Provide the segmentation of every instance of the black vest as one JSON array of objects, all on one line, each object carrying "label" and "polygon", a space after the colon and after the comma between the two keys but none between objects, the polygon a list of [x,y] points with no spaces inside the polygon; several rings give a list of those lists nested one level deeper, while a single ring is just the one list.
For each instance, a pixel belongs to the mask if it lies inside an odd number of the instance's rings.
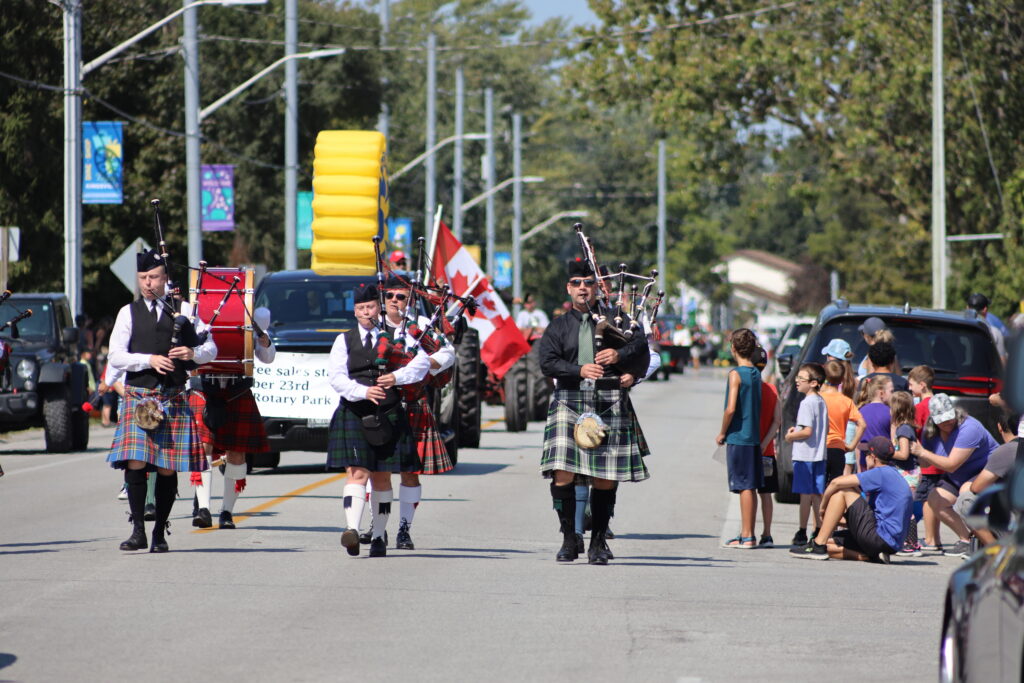
[{"label": "black vest", "polygon": [[[144,299],[138,299],[130,305],[132,320],[132,330],[128,348],[129,353],[137,353],[166,356],[171,347],[171,338],[173,330],[173,316],[165,310],[161,311],[159,320],[154,323],[150,309],[150,303]],[[126,383],[131,386],[153,389],[163,386],[170,387],[183,385],[188,377],[181,363],[175,362],[176,370],[172,373],[162,375],[152,368],[140,371],[127,371],[126,376]]]},{"label": "black vest", "polygon": [[[345,336],[348,352],[348,361],[347,366],[349,377],[364,386],[374,386],[378,376],[385,373],[377,363],[378,354],[375,347],[369,350],[365,350],[363,339],[367,331],[358,325],[346,331]],[[345,402],[359,415],[378,411],[378,406],[367,400],[355,402]],[[380,408],[387,408],[399,402],[400,396],[397,390],[393,387],[386,390],[386,398],[380,403]]]}]

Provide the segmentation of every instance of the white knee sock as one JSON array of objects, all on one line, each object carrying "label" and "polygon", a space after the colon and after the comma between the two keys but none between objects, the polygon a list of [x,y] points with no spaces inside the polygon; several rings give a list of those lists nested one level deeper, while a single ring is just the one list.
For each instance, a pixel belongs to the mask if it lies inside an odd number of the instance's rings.
[{"label": "white knee sock", "polygon": [[385,491],[373,491],[371,494],[371,506],[373,513],[371,532],[371,538],[383,537],[390,514],[390,510],[393,499],[393,491],[389,489]]},{"label": "white knee sock", "polygon": [[[195,487],[198,500],[198,504],[199,508],[210,508],[211,482],[212,473],[210,469],[201,472],[201,483]],[[209,464],[209,458],[207,457],[207,464]]]},{"label": "white knee sock", "polygon": [[402,485],[400,488],[400,523],[411,527],[416,509],[421,499],[422,490],[422,486],[410,486]]},{"label": "white knee sock", "polygon": [[350,529],[358,530],[366,500],[366,485],[346,484],[343,490],[344,511],[346,519],[347,528]]},{"label": "white knee sock", "polygon": [[238,496],[238,492],[236,489],[236,481],[242,481],[244,486],[247,468],[245,464],[236,465],[229,463],[225,463],[224,480],[224,489],[222,505],[222,510],[231,512]]}]

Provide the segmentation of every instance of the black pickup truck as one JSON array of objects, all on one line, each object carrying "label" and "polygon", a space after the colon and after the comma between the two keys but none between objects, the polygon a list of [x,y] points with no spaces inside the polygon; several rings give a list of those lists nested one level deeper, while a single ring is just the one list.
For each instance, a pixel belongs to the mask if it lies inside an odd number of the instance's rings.
[{"label": "black pickup truck", "polygon": [[0,326],[31,309],[32,315],[0,331],[0,340],[5,346],[0,379],[0,430],[12,430],[43,426],[47,452],[67,452],[87,449],[89,436],[89,415],[81,407],[88,397],[88,371],[85,365],[78,362],[77,349],[78,336],[66,295],[54,293],[15,294],[0,306]]}]

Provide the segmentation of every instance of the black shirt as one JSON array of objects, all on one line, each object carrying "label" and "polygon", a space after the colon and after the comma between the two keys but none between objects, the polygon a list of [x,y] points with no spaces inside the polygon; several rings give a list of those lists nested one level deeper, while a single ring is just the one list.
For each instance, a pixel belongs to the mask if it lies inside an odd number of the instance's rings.
[{"label": "black shirt", "polygon": [[[538,354],[542,372],[545,376],[565,380],[579,380],[581,367],[578,361],[578,344],[581,313],[574,308],[565,314],[554,319],[546,329],[538,345]],[[650,357],[645,337],[641,331],[633,335],[624,347],[618,349],[620,362],[605,369],[605,376],[629,373],[639,378],[645,377]],[[595,343],[595,354],[599,351]]]}]

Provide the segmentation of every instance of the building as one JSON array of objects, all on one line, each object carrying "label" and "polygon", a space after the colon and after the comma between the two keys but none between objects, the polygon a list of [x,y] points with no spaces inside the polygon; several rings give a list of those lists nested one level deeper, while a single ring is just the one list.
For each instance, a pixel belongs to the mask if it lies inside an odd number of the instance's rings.
[{"label": "building", "polygon": [[720,271],[732,288],[730,307],[734,313],[745,312],[761,315],[790,315],[791,312],[787,304],[788,295],[802,267],[797,263],[761,250],[743,249],[734,252],[725,257]]}]

